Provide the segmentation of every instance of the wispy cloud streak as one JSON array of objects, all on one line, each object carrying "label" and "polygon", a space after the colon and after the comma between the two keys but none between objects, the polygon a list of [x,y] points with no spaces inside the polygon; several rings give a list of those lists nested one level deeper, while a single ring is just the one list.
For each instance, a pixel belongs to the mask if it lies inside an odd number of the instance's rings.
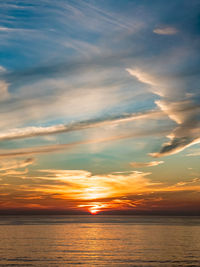
[{"label": "wispy cloud streak", "polygon": [[107,118],[103,119],[96,119],[79,122],[68,124],[66,125],[62,124],[46,127],[29,127],[9,130],[8,132],[0,133],[0,141],[17,139],[24,138],[40,136],[54,134],[65,133],[74,131],[78,131],[97,127],[101,127],[109,125],[125,123],[137,120],[143,120],[151,118],[152,119],[156,119],[164,115],[163,114],[163,113],[159,111],[155,110],[145,112],[141,113],[128,114],[120,116]]},{"label": "wispy cloud streak", "polygon": [[155,33],[161,35],[173,35],[177,33],[178,31],[176,28],[172,27],[159,27],[161,28],[156,28],[152,31]]},{"label": "wispy cloud streak", "polygon": [[164,161],[153,161],[149,162],[130,162],[130,166],[136,168],[151,167],[153,167],[164,163]]},{"label": "wispy cloud streak", "polygon": [[27,148],[20,149],[0,150],[0,158],[19,157],[32,155],[39,154],[51,153],[58,152],[64,150],[69,150],[79,145],[83,145],[99,143],[105,142],[118,140],[132,137],[132,135],[124,135],[122,136],[111,136],[113,137],[95,139],[79,141],[66,144],[58,144],[46,146],[31,147]]}]

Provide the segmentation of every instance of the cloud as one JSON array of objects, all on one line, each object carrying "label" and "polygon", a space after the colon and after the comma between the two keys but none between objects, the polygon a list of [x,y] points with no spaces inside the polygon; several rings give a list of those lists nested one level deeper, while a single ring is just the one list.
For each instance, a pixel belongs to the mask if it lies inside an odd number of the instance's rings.
[{"label": "cloud", "polygon": [[184,137],[180,138],[173,138],[173,140],[164,144],[160,151],[161,152],[155,153],[149,153],[149,155],[150,155],[157,158],[163,156],[165,156],[178,153],[191,146],[196,144],[200,143],[200,138],[193,139],[188,137]]},{"label": "cloud", "polygon": [[151,167],[159,165],[165,162],[163,161],[152,161],[150,162],[130,162],[130,165],[135,168],[136,168]]},{"label": "cloud", "polygon": [[126,68],[126,71],[132,76],[142,83],[146,84],[149,86],[149,90],[153,93],[161,97],[161,98],[165,98],[169,100],[182,98],[187,92],[185,92],[184,83],[181,78],[179,79],[175,77],[172,76],[174,75],[168,75],[157,74],[149,72],[142,68],[134,67],[132,68]]},{"label": "cloud", "polygon": [[[16,83],[19,80],[25,82],[36,79],[44,79],[48,77],[54,78],[59,76],[60,77],[64,76],[64,77],[72,75],[76,75],[76,78],[78,78],[78,74],[82,74],[85,72],[91,71],[97,68],[102,71],[103,70],[110,70],[110,68],[117,68],[116,64],[123,58],[128,58],[130,55],[130,51],[124,52],[112,52],[114,53],[104,51],[104,53],[102,54],[97,53],[91,57],[81,57],[68,60],[61,61],[57,62],[55,61],[51,63],[40,65],[36,67],[27,68],[18,70],[10,71],[4,74],[4,75],[0,73],[6,80],[12,83]],[[93,77],[88,77],[91,78]]]},{"label": "cloud", "polygon": [[[17,76],[17,72],[2,74],[2,78],[5,78],[11,84],[10,88],[11,96],[9,100],[4,104],[0,106],[0,126],[5,129],[10,127],[11,123],[15,127],[24,126],[27,122],[30,126],[32,123],[37,124],[38,121],[46,122],[59,120],[74,121],[100,116],[105,111],[110,110],[114,107],[128,101],[136,94],[141,94],[141,92],[134,92],[130,94],[122,94],[121,89],[125,81],[121,82],[119,77],[111,82],[115,73],[112,68],[100,69],[97,75],[96,68],[90,68],[84,60],[80,64],[82,67],[78,73],[79,68],[78,66],[74,68],[68,78],[47,78],[51,73],[42,74],[43,70],[39,68],[39,80],[35,80],[30,73],[24,73],[24,80],[22,75]],[[73,61],[71,67],[69,63],[68,67],[73,69]],[[56,66],[54,71],[52,73],[52,77],[56,72]],[[67,68],[65,73],[67,77],[68,71]],[[16,79],[11,76],[16,74]],[[25,112],[27,116],[23,116]]]},{"label": "cloud", "polygon": [[[97,212],[107,210],[136,210],[140,209],[149,210],[159,209],[164,211],[176,208],[179,210],[182,206],[188,208],[199,204],[199,199],[194,199],[200,188],[198,177],[190,181],[181,181],[175,184],[170,185],[162,182],[153,182],[148,176],[152,173],[135,171],[116,173],[94,174],[85,170],[70,170],[48,169],[42,169],[27,178],[26,174],[21,178],[14,174],[9,177],[0,176],[2,178],[0,191],[2,207],[8,208],[27,207],[32,208],[35,204],[39,208],[53,209],[74,210],[81,210],[93,212]],[[13,180],[17,183],[17,187],[13,184]]]},{"label": "cloud", "polygon": [[152,31],[155,33],[161,35],[175,35],[178,31],[176,28],[172,27],[162,27],[160,28],[156,28]]},{"label": "cloud", "polygon": [[[119,29],[131,31],[136,31],[141,28],[143,24],[142,22],[138,20],[134,20],[134,22],[127,17],[126,18],[122,16],[122,13],[117,13],[111,12],[105,9],[101,8],[97,5],[92,5],[91,3],[87,2],[88,3],[84,3],[83,7],[87,14],[89,11],[90,16],[95,18],[96,19],[95,20],[98,24],[104,22],[108,27],[113,26]],[[97,19],[98,17],[98,20],[96,20]]]},{"label": "cloud", "polygon": [[192,180],[188,181],[187,181],[181,182],[183,181],[176,183],[178,184],[173,185],[175,186],[179,186],[177,187],[182,186],[186,186],[190,184],[197,183],[199,183],[200,182],[200,178],[193,178]]},{"label": "cloud", "polygon": [[185,155],[187,156],[200,156],[200,150],[198,149],[191,151],[190,152]]},{"label": "cloud", "polygon": [[70,143],[66,144],[58,144],[46,146],[31,147],[27,148],[17,149],[4,150],[0,150],[0,158],[19,157],[25,156],[38,154],[53,153],[58,152],[64,150],[69,150],[77,146],[81,145],[99,143],[111,141],[118,140],[131,137],[131,135],[126,135],[124,136],[113,136],[106,138],[102,138],[96,139],[86,140],[75,142]]},{"label": "cloud", "polygon": [[0,73],[3,72],[5,72],[7,70],[2,66],[0,64]]},{"label": "cloud", "polygon": [[1,25],[0,30],[1,31],[9,31],[10,29],[11,28],[3,27]]},{"label": "cloud", "polygon": [[77,145],[82,144],[81,142],[75,142],[77,143],[64,144],[45,146],[32,147],[28,148],[16,149],[4,150],[0,150],[0,158],[19,157],[33,155],[38,154],[42,154],[55,152],[69,149]]},{"label": "cloud", "polygon": [[19,34],[21,38],[23,38],[28,35],[31,36],[32,34],[32,36],[37,33],[38,35],[39,31],[39,30],[34,29],[34,26],[33,28],[29,28],[25,26],[24,28],[23,25],[20,29],[20,27],[16,27],[16,26],[13,22],[13,26],[9,27],[0,26],[0,33],[4,38],[1,39],[5,41],[6,39],[8,40],[13,37],[15,36],[19,36]]},{"label": "cloud", "polygon": [[17,160],[19,161],[14,160],[10,161],[0,161],[0,172],[2,172],[14,169],[24,168],[28,166],[33,164],[35,161],[35,159],[33,158],[28,158],[24,160]]},{"label": "cloud", "polygon": [[[54,181],[54,183],[50,186],[47,185],[46,190],[43,184],[41,189],[38,186],[38,190],[45,189],[44,192],[48,192],[53,194],[58,193],[54,198],[72,199],[87,200],[92,201],[90,200],[105,199],[123,197],[130,197],[131,195],[142,194],[147,194],[155,192],[165,192],[198,189],[200,188],[198,184],[200,182],[200,178],[195,178],[190,181],[183,182],[181,181],[175,184],[171,185],[166,184],[161,182],[154,182],[147,176],[151,175],[151,172],[147,172],[133,171],[116,173],[98,174],[95,175],[88,171],[82,170],[63,170],[47,169],[43,169],[39,171],[39,174],[35,178],[40,179],[46,181]],[[60,184],[56,184],[57,181]],[[190,185],[192,184],[196,184],[198,185]]]},{"label": "cloud", "polygon": [[81,40],[71,39],[69,38],[62,44],[66,47],[68,47],[74,50],[79,53],[79,54],[88,57],[86,56],[91,56],[91,54],[97,55],[101,53],[101,51],[99,47],[92,44],[90,44]]},{"label": "cloud", "polygon": [[[28,159],[12,160],[4,160],[6,159],[0,160],[0,180],[2,180],[2,178],[7,177],[5,178],[12,177],[18,177],[23,178],[28,172],[28,168],[26,168],[27,167],[35,163],[35,159],[33,158],[26,158]],[[24,169],[24,170],[18,170],[20,169]]]},{"label": "cloud", "polygon": [[[40,146],[30,147],[18,149],[1,149],[0,152],[0,158],[18,157],[36,155],[34,154],[38,154],[55,153],[64,150],[70,150],[76,148],[77,146],[84,145],[89,145],[102,143],[107,142],[111,142],[125,139],[134,138],[140,138],[146,136],[155,136],[156,133],[159,136],[167,133],[168,132],[168,128],[164,128],[161,130],[153,130],[149,129],[146,131],[143,130],[132,133],[123,133],[121,134],[119,133],[111,135],[112,131],[105,134],[105,130],[101,132],[101,135],[94,136],[90,139],[83,140],[75,142],[64,144],[59,144],[44,146]],[[101,137],[104,136],[103,138]]]},{"label": "cloud", "polygon": [[[164,77],[157,77],[138,69],[126,69],[129,73],[143,83],[149,84],[151,91],[159,95],[161,99],[155,101],[156,105],[172,120],[178,125],[168,137],[171,141],[164,144],[159,152],[155,153],[150,153],[150,155],[154,157],[158,157],[165,156],[177,153],[192,145],[196,144],[200,142],[200,137],[199,133],[200,125],[199,115],[200,107],[195,101],[189,93],[189,96],[186,90],[180,87],[183,84],[177,79],[172,79],[168,81],[168,79]],[[173,89],[177,86],[179,87],[177,89]]]},{"label": "cloud", "polygon": [[182,151],[186,148],[196,144],[200,143],[200,122],[198,118],[200,109],[200,107],[194,103],[190,100],[183,100],[178,102],[164,101],[156,101],[157,105],[173,120],[178,124],[178,125],[168,137],[171,141],[164,144],[159,153],[151,153],[152,156],[158,157],[166,155],[175,154]]},{"label": "cloud", "polygon": [[[8,89],[9,85],[6,81],[2,80],[0,80],[0,102],[5,100],[9,98],[9,94]],[[0,68],[0,72],[2,71]]]},{"label": "cloud", "polygon": [[75,131],[79,131],[81,130],[112,125],[118,125],[122,123],[126,123],[137,120],[154,119],[161,117],[163,114],[162,112],[155,110],[151,110],[146,112],[141,113],[137,113],[127,114],[115,117],[94,119],[68,124],[62,124],[45,127],[28,127],[24,128],[10,129],[9,131],[0,133],[0,141],[6,140],[10,140],[24,138],[40,136],[54,134],[65,133]]},{"label": "cloud", "polygon": [[14,28],[2,27],[1,25],[0,30],[0,32],[33,32],[36,30],[32,29],[18,28]]},{"label": "cloud", "polygon": [[[47,174],[43,176],[39,176],[40,178],[57,180],[58,181],[67,182],[68,188],[66,192],[62,189],[66,186],[61,185],[57,192],[63,193],[61,197],[68,199],[72,198],[86,200],[93,200],[112,197],[116,197],[124,194],[128,194],[132,192],[134,187],[134,193],[139,192],[149,186],[156,186],[157,184],[152,182],[146,177],[151,173],[146,173],[133,171],[126,175],[122,174],[93,175],[90,172],[81,170],[49,170],[41,170],[41,172]],[[55,188],[49,188],[48,191],[56,192]]]},{"label": "cloud", "polygon": [[159,84],[159,82],[156,78],[151,75],[147,73],[142,71],[141,69],[137,68],[132,69],[128,68],[126,69],[128,72],[128,73],[138,79],[140,82],[145,83],[150,85],[155,86]]}]

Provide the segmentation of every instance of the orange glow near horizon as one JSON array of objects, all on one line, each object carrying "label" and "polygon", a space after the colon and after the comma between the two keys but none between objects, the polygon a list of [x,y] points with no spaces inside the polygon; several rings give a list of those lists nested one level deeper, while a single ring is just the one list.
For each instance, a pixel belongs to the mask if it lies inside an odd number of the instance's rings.
[{"label": "orange glow near horizon", "polygon": [[[14,185],[9,184],[6,179],[2,185],[1,198],[3,201],[0,208],[9,209],[45,209],[49,210],[64,209],[80,212],[88,212],[94,215],[104,211],[109,212],[109,211],[138,210],[168,210],[176,208],[178,210],[197,210],[199,205],[199,195],[193,192],[199,192],[200,188],[200,180],[198,177],[185,180],[180,180],[174,184],[170,184],[153,180],[149,177],[151,173],[138,171],[124,172],[95,175],[88,171],[82,170],[62,170],[46,169],[40,171],[34,175],[34,181],[39,181],[33,185],[33,179],[26,177],[26,183],[20,185],[21,194],[19,195]],[[2,168],[0,178],[4,179],[4,175],[8,175],[8,171],[3,169],[9,167],[6,165]],[[15,167],[17,163],[12,161],[10,164],[11,169]],[[17,166],[23,166],[27,162],[19,161]],[[17,182],[22,174],[17,172]],[[9,193],[4,193],[6,189]],[[22,179],[25,176],[24,172]],[[22,183],[25,181],[21,179]]]}]

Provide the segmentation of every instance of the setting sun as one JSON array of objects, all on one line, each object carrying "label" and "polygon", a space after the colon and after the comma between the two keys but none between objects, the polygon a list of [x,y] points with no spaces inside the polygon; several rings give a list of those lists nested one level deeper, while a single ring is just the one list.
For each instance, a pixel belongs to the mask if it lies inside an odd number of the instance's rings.
[{"label": "setting sun", "polygon": [[98,209],[89,209],[89,211],[92,215],[96,215],[99,211]]},{"label": "setting sun", "polygon": [[106,206],[107,208],[107,205],[105,204],[94,204],[92,205],[80,205],[83,207],[89,206],[88,209],[89,213],[93,215],[95,215],[102,211]]}]

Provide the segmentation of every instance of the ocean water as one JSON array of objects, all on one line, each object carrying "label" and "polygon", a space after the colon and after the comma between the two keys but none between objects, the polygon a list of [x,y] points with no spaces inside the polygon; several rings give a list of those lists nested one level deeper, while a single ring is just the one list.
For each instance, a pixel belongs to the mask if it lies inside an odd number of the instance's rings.
[{"label": "ocean water", "polygon": [[160,217],[156,216],[152,217],[148,216],[144,217],[140,216],[112,216],[92,215],[90,216],[5,216],[0,217],[0,266],[97,266],[196,266],[200,266],[200,217]]}]

